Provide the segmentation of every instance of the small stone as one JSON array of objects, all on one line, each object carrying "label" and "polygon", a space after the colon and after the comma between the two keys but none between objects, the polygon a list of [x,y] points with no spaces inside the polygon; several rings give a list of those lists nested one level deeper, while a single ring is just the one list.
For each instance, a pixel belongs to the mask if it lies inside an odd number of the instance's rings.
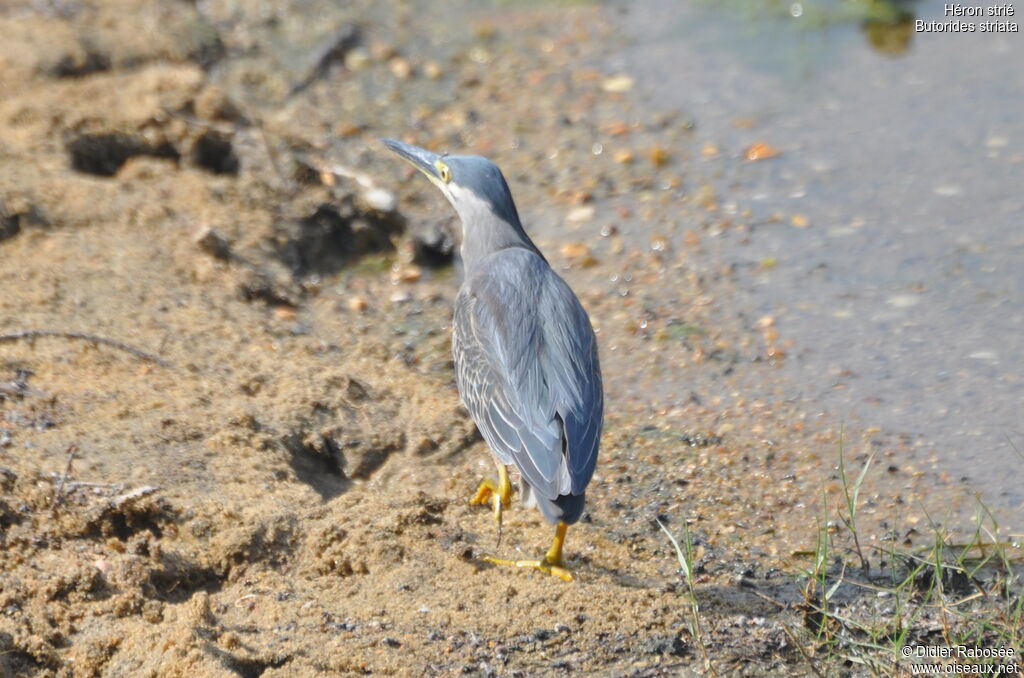
[{"label": "small stone", "polygon": [[296,310],[294,307],[285,305],[279,305],[274,307],[273,314],[276,318],[283,320],[294,320],[297,316]]},{"label": "small stone", "polygon": [[493,40],[497,34],[497,28],[494,23],[488,21],[484,21],[474,25],[474,32],[477,38],[484,40]]},{"label": "small stone", "polygon": [[716,203],[716,196],[714,188],[709,184],[703,184],[693,195],[693,199],[695,203],[705,208],[709,208]]},{"label": "small stone", "polygon": [[369,64],[371,60],[371,54],[366,50],[358,47],[348,51],[344,57],[344,64],[346,68],[352,71],[360,71],[366,68]]},{"label": "small stone", "polygon": [[563,256],[570,258],[580,258],[590,255],[590,250],[585,244],[577,242],[571,242],[563,245],[560,250]]},{"label": "small stone", "polygon": [[419,266],[413,265],[409,265],[401,268],[397,273],[396,277],[399,282],[412,283],[419,281],[422,277],[422,270]]},{"label": "small stone", "polygon": [[490,63],[492,59],[491,53],[485,48],[481,46],[476,46],[471,48],[468,54],[469,59],[473,62],[481,65],[485,65]]},{"label": "small stone", "polygon": [[912,295],[896,295],[887,299],[886,303],[896,308],[908,308],[919,303],[919,298]]},{"label": "small stone", "polygon": [[996,361],[998,360],[998,354],[994,351],[977,351],[968,355],[968,358],[975,360]]},{"label": "small stone", "polygon": [[397,200],[394,194],[384,189],[376,188],[372,188],[362,194],[362,198],[366,205],[372,209],[382,212],[393,212],[397,206]]},{"label": "small stone", "polygon": [[382,61],[387,61],[398,54],[397,53],[396,49],[390,44],[382,42],[374,42],[370,48],[370,53],[375,60]]},{"label": "small stone", "polygon": [[92,565],[105,577],[110,575],[114,568],[113,564],[110,560],[103,558],[99,558],[93,561]]},{"label": "small stone", "polygon": [[596,211],[594,206],[582,206],[572,209],[567,216],[567,221],[574,223],[581,223],[591,220],[595,215]]},{"label": "small stone", "polygon": [[334,127],[335,131],[339,136],[346,137],[354,136],[362,132],[363,128],[358,124],[351,122],[340,122]]},{"label": "small stone", "polygon": [[661,167],[668,163],[671,156],[667,149],[660,146],[656,146],[650,150],[649,157],[652,164],[656,167]]},{"label": "small stone", "polygon": [[230,244],[226,238],[213,228],[209,227],[203,227],[196,236],[195,241],[198,247],[203,251],[217,259],[226,260],[230,258],[231,254]]},{"label": "small stone", "polygon": [[624,121],[616,121],[606,126],[606,131],[613,136],[621,136],[629,133],[630,129],[630,125]]},{"label": "small stone", "polygon": [[780,151],[776,148],[762,141],[758,141],[753,144],[746,150],[745,157],[748,161],[754,161],[767,159],[775,157],[779,155]]},{"label": "small stone", "polygon": [[606,92],[613,93],[622,93],[631,90],[635,82],[631,76],[624,74],[614,75],[603,80],[600,87]]},{"label": "small stone", "polygon": [[432,80],[437,80],[443,76],[443,69],[440,64],[434,61],[428,61],[423,68],[424,73],[426,77]]},{"label": "small stone", "polygon": [[597,260],[592,254],[590,249],[586,244],[577,242],[573,243],[567,243],[562,246],[560,251],[563,256],[572,261],[573,265],[583,268],[588,268],[597,264]]},{"label": "small stone", "polygon": [[389,61],[388,65],[393,75],[400,80],[408,80],[412,75],[413,71],[411,63],[406,59],[402,57],[395,57]]},{"label": "small stone", "polygon": [[196,117],[208,120],[233,121],[239,119],[243,116],[236,104],[218,87],[210,86],[203,90],[195,99],[193,103]]},{"label": "small stone", "polygon": [[617,163],[624,164],[628,164],[633,162],[635,156],[631,150],[620,150],[615,153],[614,158]]},{"label": "small stone", "polygon": [[142,616],[145,621],[152,624],[157,624],[163,622],[163,603],[156,600],[150,600],[143,604],[142,612]]},{"label": "small stone", "polygon": [[15,214],[8,214],[3,204],[0,204],[0,241],[10,238],[18,234],[20,230],[19,216]]}]

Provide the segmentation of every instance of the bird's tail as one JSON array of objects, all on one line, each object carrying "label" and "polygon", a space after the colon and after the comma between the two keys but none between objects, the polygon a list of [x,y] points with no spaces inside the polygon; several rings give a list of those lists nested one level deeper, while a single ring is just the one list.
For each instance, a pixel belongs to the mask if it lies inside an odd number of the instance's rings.
[{"label": "bird's tail", "polygon": [[525,480],[521,482],[520,493],[522,505],[528,508],[537,506],[548,521],[552,523],[564,522],[571,525],[577,522],[582,516],[585,504],[585,493],[560,495],[555,500],[550,500],[538,495]]}]

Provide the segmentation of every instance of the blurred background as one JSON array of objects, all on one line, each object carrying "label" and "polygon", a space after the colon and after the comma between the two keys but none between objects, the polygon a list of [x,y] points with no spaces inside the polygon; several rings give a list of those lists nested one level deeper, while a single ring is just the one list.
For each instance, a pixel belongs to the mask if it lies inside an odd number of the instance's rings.
[{"label": "blurred background", "polygon": [[[809,408],[922,437],[952,475],[965,477],[991,501],[1020,509],[1024,494],[1006,473],[1021,466],[1024,383],[1018,356],[1024,354],[1024,251],[1024,158],[1019,142],[1024,131],[1018,100],[1024,80],[1016,68],[1024,43],[1016,31],[1019,21],[1003,3],[980,5],[983,17],[944,16],[945,4],[905,2],[679,3],[631,3],[623,18],[635,42],[617,56],[624,68],[638,74],[653,105],[678,107],[692,115],[714,150],[736,153],[765,138],[782,152],[769,163],[731,163],[714,181],[738,208],[753,208],[762,221],[741,238],[720,238],[716,261],[735,268],[735,304],[775,317],[796,344],[782,370],[790,394]],[[975,32],[921,32],[914,28],[952,22],[975,25]]]}]

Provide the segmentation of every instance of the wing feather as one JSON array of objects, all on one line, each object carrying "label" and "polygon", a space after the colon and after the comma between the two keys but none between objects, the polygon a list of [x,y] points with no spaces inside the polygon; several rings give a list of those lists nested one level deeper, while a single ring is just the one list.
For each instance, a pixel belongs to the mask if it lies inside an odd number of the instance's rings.
[{"label": "wing feather", "polygon": [[564,281],[534,251],[507,248],[489,256],[486,266],[480,266],[481,273],[466,281],[456,301],[453,344],[458,386],[465,403],[485,439],[501,462],[515,465],[539,496],[552,500],[563,494],[582,494],[595,468],[603,417],[603,394],[596,340],[585,311]]}]

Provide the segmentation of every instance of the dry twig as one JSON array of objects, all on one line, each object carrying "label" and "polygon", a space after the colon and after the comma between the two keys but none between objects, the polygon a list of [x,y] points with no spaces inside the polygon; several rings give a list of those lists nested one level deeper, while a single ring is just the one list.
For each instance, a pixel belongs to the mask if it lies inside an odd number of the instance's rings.
[{"label": "dry twig", "polygon": [[20,340],[32,340],[42,337],[54,337],[83,340],[112,347],[129,353],[140,359],[151,362],[166,368],[172,368],[171,364],[160,357],[119,341],[87,333],[71,331],[49,330],[24,330],[6,334],[0,334],[0,342],[8,342]]},{"label": "dry twig", "polygon": [[50,507],[55,509],[60,501],[66,481],[70,475],[75,454],[78,450],[77,446],[73,443],[68,446],[67,452],[68,456],[66,464],[54,494]]}]

